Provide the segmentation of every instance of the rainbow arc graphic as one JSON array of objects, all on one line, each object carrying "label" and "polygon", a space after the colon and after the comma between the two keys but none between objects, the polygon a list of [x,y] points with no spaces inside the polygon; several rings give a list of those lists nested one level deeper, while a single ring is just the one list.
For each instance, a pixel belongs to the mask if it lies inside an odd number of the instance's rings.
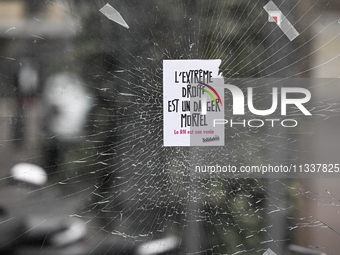
[{"label": "rainbow arc graphic", "polygon": [[[201,82],[197,82],[200,84],[208,88],[216,95],[219,100],[220,104],[222,105],[222,101],[219,95],[215,89],[211,86],[207,84]],[[217,106],[217,104],[216,99],[214,97],[211,92],[203,88],[197,87],[200,89],[205,92],[209,95],[210,95],[213,100]]]}]

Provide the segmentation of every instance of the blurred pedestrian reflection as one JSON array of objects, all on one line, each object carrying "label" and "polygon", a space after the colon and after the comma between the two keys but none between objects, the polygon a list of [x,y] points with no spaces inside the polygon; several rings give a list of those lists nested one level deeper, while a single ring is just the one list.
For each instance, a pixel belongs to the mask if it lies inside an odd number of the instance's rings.
[{"label": "blurred pedestrian reflection", "polygon": [[90,95],[77,75],[66,73],[62,73],[51,76],[47,81],[43,95],[43,106],[44,126],[47,136],[44,147],[44,158],[45,162],[44,166],[47,171],[54,174],[58,169],[58,165],[62,163],[63,157],[63,153],[67,147],[80,141],[85,133],[84,127],[86,123],[88,113],[91,108],[91,100]]},{"label": "blurred pedestrian reflection", "polygon": [[25,137],[25,131],[27,123],[27,112],[29,108],[33,105],[36,100],[36,98],[39,82],[38,70],[36,65],[29,58],[25,58],[21,61],[19,61],[19,65],[14,75],[14,85],[16,89],[15,106],[15,126],[13,130],[13,134],[15,141],[15,145],[21,148]]}]

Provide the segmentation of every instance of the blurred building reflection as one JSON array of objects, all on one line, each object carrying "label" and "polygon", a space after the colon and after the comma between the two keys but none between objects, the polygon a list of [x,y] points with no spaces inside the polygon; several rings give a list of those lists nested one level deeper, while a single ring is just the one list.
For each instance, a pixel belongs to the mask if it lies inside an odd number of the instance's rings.
[{"label": "blurred building reflection", "polygon": [[0,137],[4,144],[0,149],[1,176],[8,174],[9,167],[24,159],[35,158],[33,163],[41,164],[43,160],[38,156],[41,152],[40,138],[43,127],[42,123],[41,94],[47,79],[52,74],[66,70],[72,72],[72,65],[73,41],[80,23],[70,14],[70,1],[58,1],[58,3],[41,1],[16,1],[0,1],[0,65],[2,71],[0,77],[1,88],[0,95],[2,99],[0,105],[1,113]]},{"label": "blurred building reflection", "polygon": [[[147,79],[152,90],[162,89],[151,87],[161,79],[160,66],[154,63],[167,55],[178,58],[189,58],[196,54],[190,55],[198,33],[189,26],[199,21],[185,17],[185,8],[190,9],[195,1],[189,1],[175,10],[169,26],[158,21],[156,15],[149,20],[136,7],[132,15],[124,17],[130,25],[138,24],[145,38],[141,42],[137,32],[117,36],[124,28],[111,27],[111,23],[101,23],[100,18],[94,19],[91,12],[99,13],[98,5],[92,3],[88,4],[87,16],[82,22],[89,32],[78,35],[81,28],[80,19],[72,11],[72,1],[59,1],[17,0],[9,1],[1,0],[0,5],[0,97],[0,168],[0,177],[6,176],[13,165],[23,160],[45,166],[50,173],[56,171],[58,165],[62,163],[61,154],[72,149],[70,139],[83,136],[81,128],[86,126],[84,116],[90,109],[89,97],[79,78],[72,80],[69,87],[65,85],[68,81],[54,82],[52,77],[58,73],[68,74],[82,72],[82,76],[96,92],[96,103],[100,105],[92,115],[96,144],[99,149],[93,155],[95,163],[101,164],[99,181],[91,175],[91,181],[100,183],[98,201],[104,205],[100,208],[96,205],[96,210],[102,210],[102,223],[108,225],[120,224],[124,233],[135,232],[135,224],[149,234],[149,227],[159,231],[168,219],[160,217],[154,226],[149,226],[149,219],[154,217],[155,200],[160,206],[157,212],[164,216],[167,206],[170,181],[159,176],[160,170],[167,170],[164,165],[183,159],[155,153],[155,158],[149,159],[145,148],[152,147],[156,153],[158,145],[143,138],[161,134],[161,127],[143,120],[150,118],[149,112],[156,111],[159,98],[148,97],[150,89],[144,84]],[[340,42],[338,38],[340,5],[332,1],[333,13],[324,13],[322,18],[313,24],[313,29],[323,36],[318,36],[313,46],[317,51],[313,58],[304,58],[294,72],[309,75],[305,70],[316,67],[312,74],[314,78],[327,77],[339,77]],[[319,244],[334,252],[338,246],[337,240],[340,227],[335,207],[323,206],[308,198],[298,208],[336,230],[330,233],[328,228],[317,227],[301,229],[295,243],[307,247],[312,244]],[[335,120],[335,125],[320,136],[315,136],[308,141],[299,141],[301,148],[315,148],[305,155],[304,160],[314,159],[318,163],[337,162],[339,138],[333,135],[340,123]],[[285,58],[285,52],[280,52],[280,47],[268,49],[282,35],[278,29],[269,40],[263,53],[273,62],[278,63],[280,74],[285,77],[291,75],[284,70],[288,63],[280,60]],[[305,190],[324,194],[327,188],[335,198],[340,197],[338,180],[310,180],[300,183]],[[220,43],[233,44],[214,34],[209,35],[210,30],[207,28],[205,41],[215,41],[205,57],[216,56],[216,46]],[[62,114],[69,99],[75,104],[78,96],[82,101],[72,109],[75,115]],[[132,206],[127,206],[126,215],[131,216],[129,220],[122,218],[113,223],[113,214],[119,218],[125,207],[124,202],[137,202]],[[306,51],[290,55],[288,64],[309,55],[309,47]],[[142,119],[140,123],[127,122],[115,116],[135,115]],[[249,52],[253,53],[258,48],[248,44],[249,51],[244,51],[235,62],[240,64]],[[181,36],[190,31],[190,49],[179,50],[180,43],[187,45],[186,38]],[[280,221],[277,233],[281,236],[288,232],[285,221]],[[339,87],[332,91],[326,91],[321,88],[319,92],[329,98],[334,94],[339,95]],[[187,21],[188,26],[176,27],[176,31],[168,32],[183,21]],[[256,70],[255,66],[247,75],[257,74],[265,69]],[[146,9],[154,10],[151,1],[145,1]],[[164,1],[159,4],[161,9],[166,10],[170,7]],[[222,49],[220,53],[228,60],[230,54]],[[131,223],[143,214],[147,214],[142,221]],[[153,189],[157,189],[162,199],[157,200]],[[174,37],[173,41],[167,42],[169,32]],[[117,51],[115,45],[124,45],[123,50]],[[262,36],[254,33],[257,40],[262,41]],[[152,166],[141,168],[143,162]],[[85,41],[76,46],[77,39]],[[143,95],[145,102],[135,95]],[[249,30],[245,25],[241,33]],[[99,26],[107,26],[104,32]],[[108,200],[112,203],[108,206],[104,200]],[[232,35],[237,38],[239,30]],[[176,203],[173,208],[182,208]],[[324,145],[316,148],[315,143]],[[259,58],[257,66],[263,63]],[[166,43],[172,44],[167,50]],[[128,136],[135,138],[132,143]],[[102,48],[98,47],[99,42],[103,44]],[[162,123],[160,114],[158,124]],[[332,22],[332,27],[325,28]],[[46,95],[44,102],[41,95]],[[226,68],[225,75],[230,74]],[[288,47],[299,47],[293,44]],[[71,156],[67,162],[72,162]],[[114,86],[114,90],[107,89]],[[66,92],[71,88],[71,93]]]}]

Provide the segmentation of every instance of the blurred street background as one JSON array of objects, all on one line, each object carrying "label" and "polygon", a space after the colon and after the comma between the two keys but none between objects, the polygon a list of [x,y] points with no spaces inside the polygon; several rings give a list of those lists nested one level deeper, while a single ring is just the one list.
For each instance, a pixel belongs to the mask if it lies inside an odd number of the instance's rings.
[{"label": "blurred street background", "polygon": [[[121,7],[120,11],[133,32],[108,20],[99,10],[106,2],[75,1],[0,0],[0,186],[5,187],[10,168],[21,161],[42,166],[48,174],[50,187],[43,190],[58,195],[71,197],[64,205],[77,214],[71,194],[80,193],[74,196],[74,203],[81,198],[81,211],[93,225],[110,233],[113,229],[134,236],[136,223],[141,233],[158,234],[167,230],[167,216],[174,227],[187,214],[181,210],[190,202],[181,200],[181,190],[176,185],[184,185],[186,180],[178,178],[176,169],[188,166],[180,161],[196,151],[182,153],[174,149],[159,153],[162,116],[159,107],[162,87],[151,84],[161,84],[161,60],[175,58],[219,58],[223,60],[223,75],[236,78],[269,76],[277,70],[276,77],[285,77],[302,72],[302,78],[338,78],[340,73],[340,5],[335,0],[305,2],[292,10],[297,21],[301,18],[300,31],[306,31],[295,41],[289,44],[278,29],[269,36],[248,30],[249,26],[267,19],[264,14],[258,21],[241,22],[238,17],[257,17],[256,11],[260,12],[267,1],[256,4],[245,1],[235,7],[230,1],[217,1],[215,6],[211,1],[129,1],[125,4],[120,1],[110,1],[112,5]],[[302,217],[301,223],[290,237],[287,224],[277,238],[290,239],[280,249],[291,243],[319,250],[327,254],[336,254],[340,247],[340,223],[339,219],[340,179],[298,179],[284,183],[292,189],[303,190],[296,196],[286,203],[292,206],[295,219]],[[307,139],[297,138],[292,148],[301,162],[339,163],[339,129],[340,119],[334,118]],[[223,225],[238,226],[238,219],[222,222],[209,217],[220,210],[217,206],[203,210],[211,221],[206,226],[205,231],[212,233],[220,228],[229,233]],[[338,104],[340,92],[339,86],[328,91],[319,86],[313,100],[328,98],[330,104]],[[221,23],[222,14],[230,18],[229,22],[240,26],[234,28],[228,23],[223,23],[228,33],[209,33],[211,28]],[[272,66],[264,60],[269,56],[271,63],[284,57],[293,49],[299,49],[280,64]],[[218,250],[203,242],[200,253],[212,254]],[[199,47],[194,44],[200,35],[205,54],[201,57]],[[168,202],[167,194],[174,190],[179,193],[175,200]],[[160,177],[159,170],[175,172],[174,176]],[[250,221],[248,228],[261,229],[261,223]],[[225,241],[223,237],[211,237],[211,244]],[[239,238],[229,238],[229,245],[239,245]],[[277,1],[278,6],[284,2],[289,6],[295,6],[294,1]],[[245,46],[239,42],[250,41],[248,35],[256,40]],[[145,220],[136,221],[142,210],[145,214]],[[148,223],[149,217],[157,219],[152,227]],[[265,199],[254,188],[258,201]],[[141,161],[145,166],[142,171],[136,171]],[[235,255],[238,249],[225,250],[221,250]],[[137,202],[128,206],[123,204],[130,199]],[[113,224],[116,217],[120,223],[116,229]],[[157,214],[152,214],[150,208],[158,208]],[[206,187],[217,187],[207,184],[203,189],[208,198]],[[226,191],[222,194],[233,196],[233,191]],[[249,241],[242,249],[246,249],[254,241]],[[228,65],[230,58],[235,62],[232,67]],[[291,65],[292,69],[284,70],[280,68]],[[261,204],[257,209],[264,210],[265,206]],[[229,32],[234,40],[227,40]],[[263,254],[254,249],[253,254]],[[227,204],[228,209],[238,211]],[[205,23],[210,24],[209,28],[204,28]],[[111,200],[110,207],[104,203]],[[1,196],[8,196],[5,190]],[[232,199],[222,198],[230,203]],[[202,202],[207,208],[209,202]],[[300,227],[308,221],[307,227]],[[170,186],[173,177],[176,181]],[[130,120],[136,117],[136,123]],[[155,142],[152,137],[159,137]],[[238,186],[233,184],[236,191]],[[176,167],[169,166],[176,163]]]}]

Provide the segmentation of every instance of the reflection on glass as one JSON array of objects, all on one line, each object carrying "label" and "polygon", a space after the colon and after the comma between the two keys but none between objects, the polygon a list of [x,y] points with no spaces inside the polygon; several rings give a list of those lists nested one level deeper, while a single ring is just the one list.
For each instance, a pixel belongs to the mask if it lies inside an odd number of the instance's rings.
[{"label": "reflection on glass", "polygon": [[[128,1],[112,0],[97,2],[73,0],[29,1],[2,1],[0,5],[1,64],[0,137],[1,176],[0,209],[0,250],[7,254],[119,254],[124,252],[135,254],[266,254],[307,254],[311,250],[319,254],[337,254],[339,229],[338,210],[340,192],[337,178],[313,177],[313,171],[321,170],[325,177],[337,175],[338,163],[338,105],[339,18],[340,6],[333,1],[282,1],[218,0]],[[229,90],[224,90],[224,119],[239,122],[260,119],[295,119],[299,125],[291,129],[281,125],[247,125],[224,125],[224,146],[163,147],[163,95],[163,60],[220,59],[219,74],[226,84],[234,85],[245,95],[251,86],[252,98],[250,109],[246,95],[243,116],[233,114],[233,97]],[[312,178],[280,178],[276,175],[256,177],[248,175],[236,178],[216,172],[196,172],[198,165],[202,170],[215,165],[239,168],[243,166],[283,166],[308,172]],[[283,117],[280,102],[274,114],[260,117],[257,113],[271,108],[273,91],[281,92],[284,87],[303,88],[311,92],[311,100],[303,106],[313,115],[304,116],[296,105],[289,105]],[[33,164],[43,168],[48,182],[41,187],[17,177],[11,170],[18,162],[29,166],[26,174],[33,177]],[[295,93],[290,99],[300,99]]]}]

